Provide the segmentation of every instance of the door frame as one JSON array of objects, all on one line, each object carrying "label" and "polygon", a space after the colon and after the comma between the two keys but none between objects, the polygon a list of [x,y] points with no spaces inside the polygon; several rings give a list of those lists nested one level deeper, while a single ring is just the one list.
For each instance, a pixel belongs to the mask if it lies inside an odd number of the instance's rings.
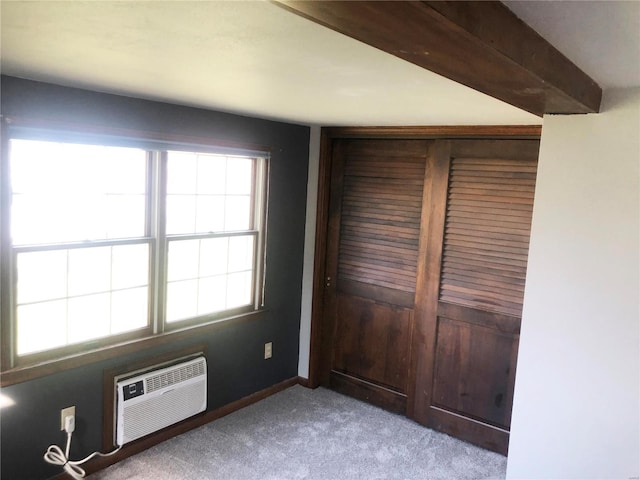
[{"label": "door frame", "polygon": [[[321,131],[319,161],[317,205],[311,320],[309,367],[309,377],[306,385],[313,389],[328,383],[330,373],[332,332],[324,322],[324,304],[326,272],[325,273],[332,163],[332,143],[335,138],[403,139],[539,139],[541,135],[542,125],[515,126],[430,126],[408,127],[323,127]],[[409,417],[422,416],[419,411],[413,412],[417,408],[412,399],[412,392],[408,391]]]}]

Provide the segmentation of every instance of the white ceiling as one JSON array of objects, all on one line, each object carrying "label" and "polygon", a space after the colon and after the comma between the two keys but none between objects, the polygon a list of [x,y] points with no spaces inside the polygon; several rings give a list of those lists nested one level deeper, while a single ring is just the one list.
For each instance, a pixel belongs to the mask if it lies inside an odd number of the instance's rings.
[{"label": "white ceiling", "polygon": [[[217,1],[144,2],[140,1],[5,1],[1,2],[1,68],[3,74],[102,91],[307,124],[336,125],[435,125],[540,124],[542,119],[301,18],[267,2]],[[606,59],[595,59],[581,53],[580,42],[565,42],[572,51],[563,52],[604,85],[626,86],[630,82],[640,83],[619,52],[626,52],[628,38],[617,34],[631,11],[640,21],[640,2],[607,2],[607,12],[619,12],[615,22],[600,18],[605,34],[615,35],[618,54]],[[516,3],[508,5],[525,19],[539,19],[543,28],[555,25],[584,41],[583,28],[571,26],[571,13],[577,8],[563,5],[577,2],[543,2],[541,7]],[[588,41],[599,47],[598,54],[610,52],[599,43],[613,43],[599,30],[595,39]],[[538,13],[546,9],[562,12],[562,17],[549,19]],[[611,63],[616,64],[615,78],[610,79]],[[558,45],[567,39],[565,34],[559,34]],[[581,62],[594,69],[591,73]]]}]

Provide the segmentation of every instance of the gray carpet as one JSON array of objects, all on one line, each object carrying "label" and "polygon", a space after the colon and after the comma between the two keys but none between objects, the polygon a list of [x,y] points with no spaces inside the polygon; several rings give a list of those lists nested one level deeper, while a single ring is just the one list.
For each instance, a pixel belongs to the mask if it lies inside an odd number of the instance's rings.
[{"label": "gray carpet", "polygon": [[260,402],[165,442],[88,477],[92,480],[181,480],[185,479],[264,480],[403,479],[456,480],[505,479],[507,458],[423,427],[405,418],[323,388],[312,390],[299,386],[294,386]]}]

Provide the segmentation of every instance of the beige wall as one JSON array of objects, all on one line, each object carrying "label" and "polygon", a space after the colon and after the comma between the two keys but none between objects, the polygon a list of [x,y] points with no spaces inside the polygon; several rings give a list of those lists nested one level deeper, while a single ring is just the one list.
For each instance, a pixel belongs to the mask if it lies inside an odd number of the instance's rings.
[{"label": "beige wall", "polygon": [[640,273],[640,88],[605,91],[602,114],[580,116],[548,116],[544,117],[516,382],[507,478],[574,479],[637,478],[640,474],[640,394]]}]

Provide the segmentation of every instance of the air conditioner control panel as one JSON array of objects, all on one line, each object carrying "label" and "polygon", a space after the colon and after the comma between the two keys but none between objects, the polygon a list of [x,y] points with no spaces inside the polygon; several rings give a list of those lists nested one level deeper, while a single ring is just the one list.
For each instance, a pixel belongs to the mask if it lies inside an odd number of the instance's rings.
[{"label": "air conditioner control panel", "polygon": [[124,401],[128,400],[144,394],[144,390],[143,381],[142,380],[123,386],[123,391]]}]

